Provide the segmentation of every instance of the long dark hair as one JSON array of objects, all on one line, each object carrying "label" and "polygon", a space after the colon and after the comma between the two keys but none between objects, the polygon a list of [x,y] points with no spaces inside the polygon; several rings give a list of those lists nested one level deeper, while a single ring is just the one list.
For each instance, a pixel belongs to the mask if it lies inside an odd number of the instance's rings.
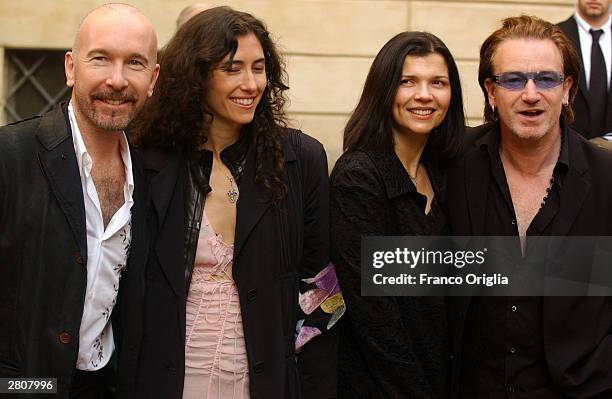
[{"label": "long dark hair", "polygon": [[[270,189],[273,201],[276,202],[286,194],[286,187],[284,183],[284,159],[282,147],[282,140],[286,119],[283,108],[286,101],[285,91],[288,89],[284,63],[263,22],[247,13],[236,11],[228,7],[216,7],[197,14],[184,24],[160,53],[160,74],[154,93],[133,125],[132,130],[136,145],[178,150],[188,155],[195,153],[206,142],[213,114],[205,100],[209,87],[208,81],[212,71],[228,54],[231,60],[237,51],[238,37],[253,33],[257,37],[264,51],[267,85],[257,106],[253,121],[244,127],[241,134],[251,134],[256,146],[256,160],[255,171],[256,181],[263,184]],[[264,167],[265,159],[271,159],[273,168],[270,172]]]},{"label": "long dark hair", "polygon": [[442,123],[431,133],[422,157],[430,159],[448,159],[457,155],[461,146],[461,135],[465,126],[465,119],[460,79],[456,64],[450,52],[444,43],[433,34],[425,32],[404,32],[397,35],[387,42],[377,55],[369,71],[360,100],[345,128],[343,146],[345,151],[357,149],[371,149],[394,150],[392,107],[401,78],[405,57],[409,55],[416,56],[424,56],[434,53],[440,54],[445,60],[448,68],[451,91],[450,107]]}]

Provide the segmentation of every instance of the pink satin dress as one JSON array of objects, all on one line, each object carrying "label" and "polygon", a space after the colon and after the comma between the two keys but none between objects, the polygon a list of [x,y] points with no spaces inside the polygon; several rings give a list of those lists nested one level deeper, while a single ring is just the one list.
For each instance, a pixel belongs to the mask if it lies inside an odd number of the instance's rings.
[{"label": "pink satin dress", "polygon": [[247,357],[237,288],[232,278],[231,269],[233,254],[233,245],[227,245],[220,235],[216,235],[204,211],[198,243],[192,279],[187,298],[186,316],[185,374],[183,399],[249,399],[249,382]]}]

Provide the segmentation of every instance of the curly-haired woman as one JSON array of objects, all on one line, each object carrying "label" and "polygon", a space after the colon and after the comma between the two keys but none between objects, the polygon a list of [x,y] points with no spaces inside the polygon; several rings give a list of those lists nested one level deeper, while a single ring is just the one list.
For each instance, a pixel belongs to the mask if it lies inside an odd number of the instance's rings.
[{"label": "curly-haired woman", "polygon": [[320,143],[299,131],[286,128],[283,110],[286,86],[282,61],[263,23],[250,15],[221,6],[199,13],[184,24],[161,52],[161,72],[155,94],[133,128],[151,186],[151,249],[145,277],[144,322],[140,353],[136,396],[150,398],[326,398],[335,396],[336,344],[332,326],[345,309],[329,257],[329,214],[326,153]]}]

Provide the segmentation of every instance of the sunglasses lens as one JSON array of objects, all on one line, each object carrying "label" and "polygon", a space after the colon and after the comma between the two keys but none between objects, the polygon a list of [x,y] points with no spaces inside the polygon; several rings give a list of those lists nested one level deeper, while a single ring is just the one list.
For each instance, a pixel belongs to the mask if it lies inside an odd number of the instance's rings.
[{"label": "sunglasses lens", "polygon": [[507,72],[509,73],[504,73],[499,76],[498,81],[499,85],[506,89],[515,91],[523,89],[527,82],[527,77],[525,74],[516,72]]},{"label": "sunglasses lens", "polygon": [[557,73],[549,71],[539,72],[534,78],[534,81],[537,87],[541,89],[549,89],[553,88],[557,86],[562,83],[562,78]]},{"label": "sunglasses lens", "polygon": [[544,71],[535,73],[513,72],[507,72],[496,76],[496,82],[502,87],[508,90],[514,91],[518,91],[522,90],[530,79],[533,80],[538,89],[551,89],[560,85],[563,81],[563,76],[556,72],[552,71]]}]

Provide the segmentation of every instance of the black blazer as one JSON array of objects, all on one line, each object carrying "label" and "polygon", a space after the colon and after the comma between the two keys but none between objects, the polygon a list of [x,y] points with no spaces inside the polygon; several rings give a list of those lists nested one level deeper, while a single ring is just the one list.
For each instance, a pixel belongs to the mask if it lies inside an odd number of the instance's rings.
[{"label": "black blazer", "polygon": [[[248,151],[246,164],[240,184],[234,248],[233,277],[238,289],[248,360],[251,399],[288,398],[333,398],[336,390],[336,341],[333,331],[317,337],[306,345],[296,359],[294,349],[298,307],[298,287],[300,279],[315,276],[329,262],[329,200],[326,156],[321,144],[300,132],[292,131],[287,134],[283,145],[288,193],[279,206],[272,206],[267,190],[255,181],[255,146],[251,145]],[[142,340],[139,344],[140,350],[138,376],[133,398],[181,399],[184,379],[185,310],[187,286],[184,270],[184,186],[187,172],[186,159],[178,153],[144,148],[145,172],[150,180],[152,205],[149,216],[151,234],[150,251],[145,278],[146,290],[143,303]]]},{"label": "black blazer", "polygon": [[[585,137],[590,138],[601,136],[601,132],[591,132],[589,103],[593,101],[598,101],[598,99],[590,99],[587,87],[587,78],[584,71],[584,66],[580,44],[578,29],[577,23],[573,15],[566,20],[557,24],[570,40],[577,52],[579,57],[581,69],[579,83],[579,89],[572,105],[575,115],[575,119],[571,126]],[[607,106],[607,110],[605,126],[606,132],[612,132],[612,96],[609,91]],[[607,79],[610,82],[612,76]]]},{"label": "black blazer", "polygon": [[[0,128],[0,377],[58,377],[58,398],[67,398],[78,351],[79,332],[86,290],[87,247],[85,213],[81,182],[65,103],[44,115]],[[132,157],[135,186],[132,213],[132,238],[127,268],[121,279],[119,296],[129,301],[130,292],[125,290],[144,263],[144,229],[145,224],[142,199],[144,187],[138,159]],[[112,318],[122,385],[132,371],[126,355],[118,351],[125,339],[116,305]]]},{"label": "black blazer", "polygon": [[[529,394],[528,398],[558,398],[560,393],[573,398],[609,398],[612,394],[612,315],[612,297],[544,297],[542,301],[543,329],[542,338],[548,370],[555,387]],[[555,236],[612,236],[612,154],[588,142],[577,133],[568,128],[567,136],[570,165],[560,192],[560,208],[552,228]],[[477,171],[489,168],[488,157],[478,148],[485,135],[493,131],[493,124],[488,124],[468,130],[469,145],[464,156],[449,172],[447,191],[450,224],[453,234],[461,236],[484,235],[485,217],[489,180],[488,175]],[[453,355],[452,392],[456,397],[459,384],[464,319],[470,301],[470,297],[456,297],[449,300],[449,314],[451,337],[451,351]],[[595,396],[600,392],[606,392],[601,396]]]}]

